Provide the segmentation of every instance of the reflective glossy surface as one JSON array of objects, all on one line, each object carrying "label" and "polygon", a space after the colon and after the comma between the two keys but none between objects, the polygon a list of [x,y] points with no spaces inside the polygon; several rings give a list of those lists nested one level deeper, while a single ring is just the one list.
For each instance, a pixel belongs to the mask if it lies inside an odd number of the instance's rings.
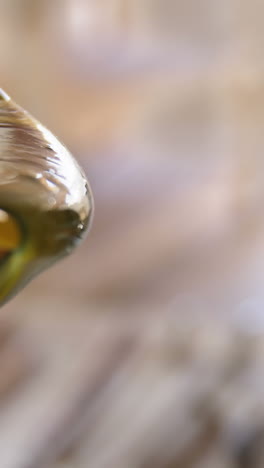
[{"label": "reflective glossy surface", "polygon": [[0,211],[3,215],[0,219],[0,253],[10,249],[11,251],[7,257],[3,256],[3,260],[0,264],[0,303],[5,301],[27,282],[35,274],[45,268],[58,259],[71,252],[73,248],[85,235],[90,224],[93,211],[93,203],[91,191],[89,185],[83,172],[73,157],[54,135],[14,102],[0,89]]}]

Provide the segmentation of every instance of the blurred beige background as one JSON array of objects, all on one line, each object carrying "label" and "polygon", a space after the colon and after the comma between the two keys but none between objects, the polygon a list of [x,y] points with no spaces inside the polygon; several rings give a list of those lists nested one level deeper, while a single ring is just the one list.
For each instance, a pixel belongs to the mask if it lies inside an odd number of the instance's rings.
[{"label": "blurred beige background", "polygon": [[[38,277],[2,311],[4,338],[12,320],[11,335],[3,349],[3,393],[7,398],[0,424],[0,457],[4,468],[28,468],[49,466],[64,453],[60,466],[102,468],[173,468],[178,467],[243,468],[263,466],[261,447],[262,428],[264,297],[264,206],[264,133],[263,6],[260,1],[172,0],[0,0],[0,57],[1,85],[12,97],[55,133],[69,148],[84,167],[94,192],[96,212],[93,227],[88,239],[74,255]],[[22,388],[16,382],[25,380],[23,368],[32,376]],[[192,412],[201,409],[194,422]]]}]

